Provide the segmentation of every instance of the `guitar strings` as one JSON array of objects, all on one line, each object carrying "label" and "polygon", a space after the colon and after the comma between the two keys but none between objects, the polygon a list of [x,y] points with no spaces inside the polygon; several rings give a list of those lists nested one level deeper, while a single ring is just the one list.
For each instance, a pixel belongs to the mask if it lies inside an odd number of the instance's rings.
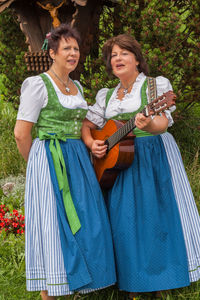
[{"label": "guitar strings", "polygon": [[[135,124],[135,117],[132,118],[123,125],[125,126],[120,127],[114,134],[107,139],[108,143],[108,150],[109,150],[115,146],[120,140],[132,130],[136,127]],[[146,105],[143,110],[140,112],[144,114],[145,113]]]},{"label": "guitar strings", "polygon": [[[110,150],[112,148],[126,135],[135,127],[135,117],[134,117],[129,120],[121,127],[112,135],[107,139],[108,145],[108,150]],[[108,119],[104,116],[98,112],[94,111],[89,107],[88,110],[104,119],[106,121],[108,121]],[[144,113],[145,109],[146,108],[144,108],[141,113]]]},{"label": "guitar strings", "polygon": [[109,150],[113,147],[125,136],[135,127],[135,122],[134,124],[135,118],[134,116],[133,118],[132,118],[128,121],[121,127],[111,136],[107,139],[109,146]]}]

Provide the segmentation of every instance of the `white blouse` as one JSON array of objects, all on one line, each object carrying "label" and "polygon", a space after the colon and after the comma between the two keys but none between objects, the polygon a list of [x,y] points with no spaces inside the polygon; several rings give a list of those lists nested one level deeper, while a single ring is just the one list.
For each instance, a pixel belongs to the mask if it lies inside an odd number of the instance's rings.
[{"label": "white blouse", "polygon": [[[96,102],[93,106],[89,106],[87,115],[86,116],[87,119],[101,128],[104,126],[107,120],[119,114],[124,113],[128,113],[136,111],[140,107],[141,103],[141,88],[146,78],[145,73],[140,73],[133,84],[131,92],[126,94],[122,100],[118,100],[117,92],[120,86],[120,82],[116,87],[108,103],[107,108],[105,105],[106,95],[109,89],[108,88],[104,88],[99,91],[96,96]],[[161,96],[164,93],[172,89],[170,82],[167,78],[160,76],[156,78],[157,96]],[[176,107],[174,106],[165,111],[166,116],[168,119],[168,126],[172,126],[173,120],[171,114],[174,111]],[[146,90],[147,98],[148,100],[148,90]]]},{"label": "white blouse", "polygon": [[[48,101],[48,93],[44,82],[38,74],[37,76],[27,77],[29,78],[25,79],[22,85],[21,90],[20,103],[18,112],[17,116],[17,120],[22,120],[37,123],[41,109],[47,105]],[[63,94],[49,75],[45,73],[51,81],[53,85],[59,100],[60,104],[64,107],[70,109],[82,108],[87,110],[88,106],[87,103],[77,87],[77,95],[67,95]],[[77,82],[83,92],[81,84],[77,80]]]}]

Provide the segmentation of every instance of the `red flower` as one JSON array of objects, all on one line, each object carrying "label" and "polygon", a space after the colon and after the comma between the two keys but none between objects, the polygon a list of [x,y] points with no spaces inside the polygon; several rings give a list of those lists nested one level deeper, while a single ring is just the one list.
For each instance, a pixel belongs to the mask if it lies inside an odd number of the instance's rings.
[{"label": "red flower", "polygon": [[13,210],[13,215],[18,216],[18,211],[17,210]]},{"label": "red flower", "polygon": [[0,234],[3,230],[8,233],[6,234],[10,233],[19,234],[23,234],[24,232],[25,224],[24,219],[25,221],[25,217],[23,215],[19,214],[18,210],[14,209],[12,213],[10,212],[8,207],[4,207],[6,206],[3,204],[1,204],[0,207]]}]

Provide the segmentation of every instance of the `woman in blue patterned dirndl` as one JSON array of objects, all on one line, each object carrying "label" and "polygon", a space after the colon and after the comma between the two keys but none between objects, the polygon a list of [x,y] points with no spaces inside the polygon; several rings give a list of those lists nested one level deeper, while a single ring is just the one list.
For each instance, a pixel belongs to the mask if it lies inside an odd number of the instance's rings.
[{"label": "woman in blue patterned dirndl", "polygon": [[[88,107],[83,95],[82,87],[78,81],[73,81],[69,76],[70,72],[74,71],[78,63],[80,55],[79,49],[80,39],[76,30],[65,24],[61,24],[47,35],[48,45],[48,52],[53,61],[52,65],[48,71],[40,75],[27,78],[22,84],[20,104],[14,133],[19,151],[28,163],[27,168],[25,198],[26,242],[26,278],[28,291],[41,291],[42,300],[54,299],[59,295],[70,295],[77,291],[86,293],[106,287],[114,284],[116,280],[111,232],[106,208],[90,159],[87,149],[80,138],[80,132],[82,121],[85,117]],[[35,123],[38,136],[32,143],[31,131]]]},{"label": "woman in blue patterned dirndl", "polygon": [[[103,47],[103,53],[108,71],[113,73],[120,81],[116,88],[110,90],[103,88],[97,94],[95,104],[90,107],[83,124],[82,133],[83,140],[94,155],[99,158],[103,157],[107,148],[102,141],[93,139],[90,129],[102,128],[108,119],[128,120],[135,115],[136,129],[132,132],[136,135],[135,142],[135,157],[130,167],[120,172],[113,186],[108,192],[107,203],[113,236],[116,264],[118,285],[120,289],[129,292],[132,298],[137,292],[156,292],[158,297],[161,291],[188,286],[193,281],[197,281],[200,277],[200,219],[183,164],[179,150],[171,134],[165,130],[174,123],[171,115],[172,107],[159,115],[147,117],[140,113],[149,100],[147,80],[148,69],[139,44],[131,35],[123,34],[108,40]],[[158,75],[156,79],[157,96],[159,96],[168,91],[173,89],[167,78]]]}]

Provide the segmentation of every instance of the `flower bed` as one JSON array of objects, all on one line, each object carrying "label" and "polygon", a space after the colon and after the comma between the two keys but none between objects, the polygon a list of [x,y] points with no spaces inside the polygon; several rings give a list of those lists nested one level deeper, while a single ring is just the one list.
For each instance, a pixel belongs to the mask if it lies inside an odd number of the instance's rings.
[{"label": "flower bed", "polygon": [[1,204],[0,207],[0,233],[4,230],[7,234],[12,233],[16,235],[20,234],[20,235],[24,233],[25,229],[25,217],[21,214],[20,214],[18,210],[15,210],[15,209],[11,212],[8,207],[7,207],[3,204]]}]

